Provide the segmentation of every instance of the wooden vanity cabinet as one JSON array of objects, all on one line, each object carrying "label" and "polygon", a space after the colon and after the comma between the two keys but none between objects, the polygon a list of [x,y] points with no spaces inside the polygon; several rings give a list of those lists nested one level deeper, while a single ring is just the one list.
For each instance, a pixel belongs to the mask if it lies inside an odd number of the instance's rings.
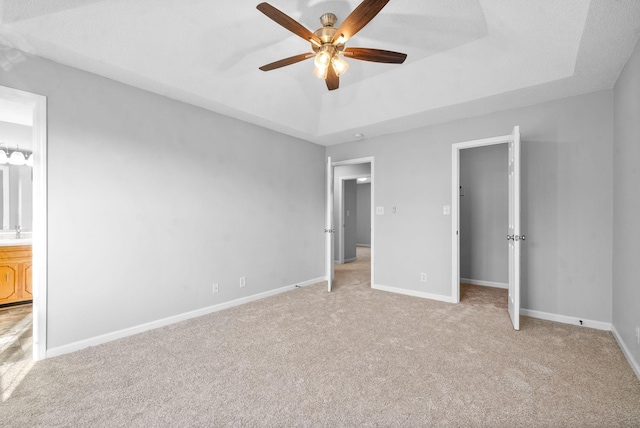
[{"label": "wooden vanity cabinet", "polygon": [[31,278],[32,254],[30,245],[23,245],[19,246],[0,246],[0,305],[32,300],[32,283]]}]

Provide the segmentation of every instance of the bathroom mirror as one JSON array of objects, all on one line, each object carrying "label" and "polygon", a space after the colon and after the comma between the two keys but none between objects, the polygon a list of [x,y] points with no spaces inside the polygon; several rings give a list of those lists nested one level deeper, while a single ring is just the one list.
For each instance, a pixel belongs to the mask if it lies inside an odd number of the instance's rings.
[{"label": "bathroom mirror", "polygon": [[28,166],[4,165],[0,165],[0,225],[3,231],[14,231],[19,224],[22,231],[28,232],[32,230],[32,191],[33,185],[32,172],[32,168]]}]

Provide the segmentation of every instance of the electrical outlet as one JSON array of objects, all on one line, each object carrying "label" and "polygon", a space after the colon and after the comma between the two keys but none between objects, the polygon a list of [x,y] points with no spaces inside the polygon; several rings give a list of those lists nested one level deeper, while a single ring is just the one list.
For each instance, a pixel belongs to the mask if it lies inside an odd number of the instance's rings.
[{"label": "electrical outlet", "polygon": [[242,288],[246,286],[246,278],[244,277],[240,277],[240,282],[239,280],[240,288]]},{"label": "electrical outlet", "polygon": [[212,292],[215,293],[213,294],[218,293],[219,289],[219,285],[218,283],[214,283],[212,287]]},{"label": "electrical outlet", "polygon": [[636,328],[636,332],[637,342],[639,346],[640,344],[640,326],[637,326]]},{"label": "electrical outlet", "polygon": [[427,282],[427,274],[425,273],[421,273],[420,276],[420,281],[423,282]]}]

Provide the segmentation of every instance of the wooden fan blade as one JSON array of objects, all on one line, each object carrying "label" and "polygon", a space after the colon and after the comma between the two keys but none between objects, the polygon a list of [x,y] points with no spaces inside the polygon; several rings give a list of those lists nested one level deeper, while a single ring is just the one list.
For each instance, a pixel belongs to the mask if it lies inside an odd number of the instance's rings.
[{"label": "wooden fan blade", "polygon": [[334,36],[334,42],[342,35],[342,43],[354,36],[359,31],[372,20],[389,1],[390,0],[364,0],[341,24]]},{"label": "wooden fan blade", "polygon": [[267,64],[258,68],[261,70],[264,71],[269,71],[296,63],[305,60],[314,56],[314,54],[310,53],[304,53],[276,61],[272,63]]},{"label": "wooden fan blade", "polygon": [[405,60],[407,56],[406,54],[397,52],[377,49],[363,48],[347,48],[343,51],[345,57],[359,60],[384,63],[398,64],[402,64]]},{"label": "wooden fan blade", "polygon": [[274,7],[267,3],[264,2],[257,5],[257,9],[277,23],[293,33],[308,41],[313,40],[321,46],[322,41],[308,29],[290,17]]},{"label": "wooden fan blade", "polygon": [[339,78],[332,66],[329,66],[327,70],[327,76],[325,80],[328,90],[333,90],[338,89],[339,85]]}]

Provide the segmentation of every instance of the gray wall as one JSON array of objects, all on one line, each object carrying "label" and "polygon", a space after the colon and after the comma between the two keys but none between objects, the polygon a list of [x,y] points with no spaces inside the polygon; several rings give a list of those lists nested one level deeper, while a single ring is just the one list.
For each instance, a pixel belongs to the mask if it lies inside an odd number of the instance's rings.
[{"label": "gray wall", "polygon": [[[324,276],[324,216],[325,148],[42,59],[23,54],[23,61],[0,67],[0,84],[48,96],[48,223],[49,231],[48,310],[48,348],[53,348],[205,307]],[[239,277],[246,276],[246,288],[239,289]],[[219,282],[219,294],[212,294],[212,282]]]},{"label": "gray wall", "polygon": [[[447,296],[451,296],[451,217],[443,215],[443,205],[451,205],[451,147],[453,143],[510,134],[514,125],[520,125],[523,143],[522,188],[523,232],[528,237],[523,249],[522,308],[606,322],[611,322],[612,242],[613,91],[600,91],[594,93],[409,131],[392,135],[328,147],[326,152],[336,160],[375,156],[375,205],[385,207],[385,214],[376,216],[375,240],[376,244],[375,278],[377,284]],[[420,283],[420,272],[427,273],[427,283]],[[391,213],[391,206],[397,206],[397,213]]]},{"label": "gray wall", "polygon": [[614,88],[614,161],[613,176],[614,181],[613,212],[613,324],[635,361],[637,368],[640,363],[640,345],[637,341],[635,329],[640,327],[640,225],[637,219],[640,208],[640,43],[635,49]]},{"label": "gray wall", "polygon": [[371,244],[371,183],[362,183],[357,185],[357,245],[370,246]]},{"label": "gray wall", "polygon": [[344,222],[344,258],[346,262],[356,258],[357,232],[357,185],[356,180],[346,180],[344,183],[344,212],[343,216]]},{"label": "gray wall", "polygon": [[460,183],[463,188],[463,194],[460,198],[460,278],[504,284],[508,282],[508,247],[506,237],[508,229],[508,150],[507,143],[489,146],[465,149],[460,151]]}]

